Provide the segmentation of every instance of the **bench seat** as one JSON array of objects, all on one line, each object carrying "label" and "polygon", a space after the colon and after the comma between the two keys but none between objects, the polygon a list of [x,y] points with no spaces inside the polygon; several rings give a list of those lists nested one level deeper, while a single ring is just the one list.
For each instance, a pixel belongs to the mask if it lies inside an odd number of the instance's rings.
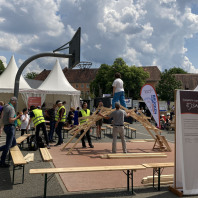
[{"label": "bench seat", "polygon": [[149,168],[153,168],[153,188],[155,185],[155,178],[154,180],[156,173],[158,176],[158,191],[160,191],[160,185],[161,173],[161,169],[168,167],[174,167],[174,163],[173,162],[169,162],[167,163],[152,163],[142,164],[144,167]]},{"label": "bench seat", "polygon": [[41,155],[44,162],[48,162],[53,161],[53,159],[47,148],[40,148]]},{"label": "bench seat", "polygon": [[31,134],[25,134],[21,136],[16,139],[16,143],[20,145],[22,144],[24,140],[28,139],[27,138],[31,136]]},{"label": "bench seat", "polygon": [[122,165],[118,166],[100,166],[82,167],[76,167],[58,168],[52,168],[34,169],[30,169],[29,173],[32,174],[45,174],[44,193],[44,197],[46,197],[47,187],[47,180],[48,182],[47,174],[64,173],[70,173],[87,172],[106,171],[127,171],[126,176],[127,174],[127,189],[129,192],[129,179],[131,179],[131,183],[132,193],[133,195],[133,171],[146,169],[145,168],[145,167],[141,165]]},{"label": "bench seat", "polygon": [[23,168],[22,183],[24,183],[24,168],[26,163],[27,163],[23,156],[23,155],[20,150],[18,146],[17,145],[11,148],[10,149],[10,154],[12,158],[13,162],[13,185],[14,183],[14,179],[15,171],[16,167],[21,167]]}]

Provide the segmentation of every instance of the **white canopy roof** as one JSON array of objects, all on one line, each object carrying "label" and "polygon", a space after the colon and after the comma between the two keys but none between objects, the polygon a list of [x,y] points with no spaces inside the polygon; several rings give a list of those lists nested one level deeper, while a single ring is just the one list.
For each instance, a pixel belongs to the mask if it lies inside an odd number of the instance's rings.
[{"label": "white canopy roof", "polygon": [[80,95],[80,91],[77,90],[71,86],[71,85],[66,78],[62,70],[58,60],[56,60],[56,62],[52,70],[48,76],[45,80],[38,88],[38,90],[46,91],[48,93],[53,93],[67,95]]},{"label": "white canopy roof", "polygon": [[[0,93],[13,93],[14,86],[15,82],[15,78],[18,71],[18,68],[15,61],[14,56],[12,56],[10,61],[4,72],[0,75]],[[19,90],[28,90],[32,88],[28,85],[28,84],[23,77],[22,75],[20,78]]]}]

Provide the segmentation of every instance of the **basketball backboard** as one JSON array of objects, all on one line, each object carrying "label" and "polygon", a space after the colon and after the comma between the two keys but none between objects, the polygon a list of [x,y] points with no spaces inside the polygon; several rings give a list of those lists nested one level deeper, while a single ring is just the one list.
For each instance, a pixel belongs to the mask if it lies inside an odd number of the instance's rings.
[{"label": "basketball backboard", "polygon": [[69,58],[69,68],[72,68],[80,62],[80,49],[81,33],[81,28],[79,27],[75,34],[69,43],[69,54],[71,54],[74,56],[71,58]]}]

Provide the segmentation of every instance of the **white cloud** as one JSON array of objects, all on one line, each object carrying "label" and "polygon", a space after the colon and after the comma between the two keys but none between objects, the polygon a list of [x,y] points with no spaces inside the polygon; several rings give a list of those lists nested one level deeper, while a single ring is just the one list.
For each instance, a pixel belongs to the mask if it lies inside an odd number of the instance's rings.
[{"label": "white cloud", "polygon": [[[91,61],[93,64],[112,64],[116,57],[123,57],[128,65],[156,65],[163,70],[174,66],[183,68],[189,72],[197,72],[197,68],[192,64],[186,54],[188,50],[185,46],[185,40],[191,38],[198,33],[198,15],[192,13],[191,8],[194,2],[193,0],[184,1],[178,0],[161,0],[157,1],[149,0],[99,0],[95,1],[91,0],[44,0],[40,1],[30,0],[26,1],[22,0],[0,0],[0,51],[7,51],[19,54],[27,58],[38,53],[52,51],[70,40],[73,36],[78,27],[81,27],[81,57],[87,61]],[[53,57],[34,61],[29,69],[38,71],[43,69],[52,67],[54,63]],[[60,59],[61,65],[67,65],[68,59]]]}]

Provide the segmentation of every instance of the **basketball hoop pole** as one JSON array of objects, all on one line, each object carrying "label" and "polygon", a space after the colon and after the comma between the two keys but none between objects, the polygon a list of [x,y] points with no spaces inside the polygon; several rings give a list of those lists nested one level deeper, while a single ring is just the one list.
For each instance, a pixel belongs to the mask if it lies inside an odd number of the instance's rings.
[{"label": "basketball hoop pole", "polygon": [[[29,63],[38,58],[43,57],[52,57],[67,58],[71,58],[74,56],[71,54],[64,54],[48,53],[39,53],[41,54],[37,54],[27,59],[20,67],[16,75],[15,80],[14,91],[14,95],[17,99],[18,98],[19,88],[19,81],[22,73],[25,68]],[[15,107],[16,113],[17,111],[17,103]]]}]

